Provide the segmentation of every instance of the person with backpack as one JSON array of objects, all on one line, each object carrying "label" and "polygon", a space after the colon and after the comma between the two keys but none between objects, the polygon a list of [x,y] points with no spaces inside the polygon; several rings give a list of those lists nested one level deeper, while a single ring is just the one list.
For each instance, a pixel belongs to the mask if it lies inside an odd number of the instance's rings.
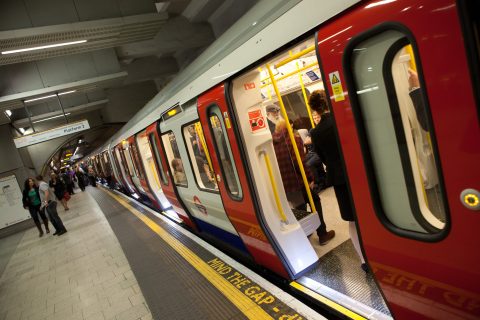
[{"label": "person with backpack", "polygon": [[62,235],[67,232],[67,231],[62,221],[58,215],[57,209],[57,202],[53,200],[50,189],[49,185],[43,180],[43,176],[40,175],[36,178],[39,183],[39,192],[41,203],[40,211],[45,215],[46,212],[50,220],[56,231],[52,235]]}]

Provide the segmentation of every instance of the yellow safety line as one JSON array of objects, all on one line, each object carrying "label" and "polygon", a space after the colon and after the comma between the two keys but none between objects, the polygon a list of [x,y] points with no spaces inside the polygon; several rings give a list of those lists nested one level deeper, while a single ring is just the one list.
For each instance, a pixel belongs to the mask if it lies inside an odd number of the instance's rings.
[{"label": "yellow safety line", "polygon": [[279,196],[278,191],[274,177],[271,165],[270,160],[267,153],[263,150],[263,154],[267,168],[267,170],[270,180],[275,200],[280,217],[283,222],[287,223],[287,219],[282,207]]},{"label": "yellow safety line", "polygon": [[307,194],[312,212],[316,212],[317,211],[314,204],[308,181],[306,177],[305,171],[304,169],[302,160],[298,150],[298,147],[295,140],[292,127],[291,127],[284,103],[277,85],[276,81],[272,72],[269,64],[266,65],[270,78],[279,102],[282,115],[285,121],[287,130],[293,147],[296,158],[304,184]]},{"label": "yellow safety line", "polygon": [[365,320],[368,319],[354,312],[335,302],[309,289],[300,284],[294,281],[290,283],[290,287],[291,286],[302,292],[323,303],[329,307],[352,319],[357,320]]},{"label": "yellow safety line", "polygon": [[199,272],[242,312],[248,319],[273,319],[272,317],[229,282],[220,275],[198,256],[152,220],[140,212],[118,196],[106,191],[105,192],[121,204],[144,223],[159,236]]},{"label": "yellow safety line", "polygon": [[281,61],[275,65],[274,64],[275,68],[277,68],[286,64],[308,53],[314,50],[315,50],[315,45],[313,45],[309,47]]}]

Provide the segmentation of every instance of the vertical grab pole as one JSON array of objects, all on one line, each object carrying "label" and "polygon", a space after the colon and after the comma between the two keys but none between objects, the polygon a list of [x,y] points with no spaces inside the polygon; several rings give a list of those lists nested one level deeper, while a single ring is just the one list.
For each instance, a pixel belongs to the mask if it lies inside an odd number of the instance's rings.
[{"label": "vertical grab pole", "polygon": [[264,150],[260,153],[263,154],[265,161],[272,188],[273,194],[274,192],[275,203],[276,203],[279,215],[282,222],[287,223],[288,221],[281,204],[280,199],[278,192],[278,191],[271,166],[271,163],[267,153]]},{"label": "vertical grab pole", "polygon": [[[308,101],[305,87],[302,75],[298,61],[296,61],[296,68],[300,83],[303,97],[305,102],[306,108],[308,113],[312,128],[314,128],[315,127],[310,107]],[[291,51],[289,51],[289,52],[290,57],[294,56],[293,55]]]},{"label": "vertical grab pole", "polygon": [[300,154],[294,137],[293,130],[290,124],[286,110],[275,79],[269,63],[266,66],[268,70],[270,76],[271,82],[273,86],[279,102],[281,111],[286,123],[287,130],[293,147],[296,158],[300,171],[304,184],[309,201],[310,207],[312,210],[312,212],[317,212],[315,207],[310,189]]}]

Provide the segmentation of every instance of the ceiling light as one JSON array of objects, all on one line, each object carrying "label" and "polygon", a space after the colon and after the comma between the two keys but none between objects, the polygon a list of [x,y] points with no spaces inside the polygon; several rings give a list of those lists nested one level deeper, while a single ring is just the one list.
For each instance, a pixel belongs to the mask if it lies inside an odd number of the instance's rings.
[{"label": "ceiling light", "polygon": [[51,48],[64,46],[78,44],[87,42],[87,40],[80,40],[78,41],[66,42],[42,46],[27,48],[4,51],[1,52],[3,55],[17,53],[29,51],[45,49]]},{"label": "ceiling light", "polygon": [[7,109],[6,111],[5,109],[5,113],[6,113],[8,117],[11,117],[12,113],[12,111]]},{"label": "ceiling light", "polygon": [[[51,95],[49,95],[32,99],[27,100],[23,101],[26,103],[35,101],[49,98],[54,97],[57,95],[55,94]],[[63,93],[58,93],[59,96],[71,93],[76,92],[76,90],[70,90],[72,91],[61,92]]]},{"label": "ceiling light", "polygon": [[[62,115],[59,115],[43,119],[35,121],[33,121],[33,123],[37,123],[53,119],[65,116],[62,113]],[[70,115],[72,113],[67,113],[66,112],[65,117],[66,115]]]}]

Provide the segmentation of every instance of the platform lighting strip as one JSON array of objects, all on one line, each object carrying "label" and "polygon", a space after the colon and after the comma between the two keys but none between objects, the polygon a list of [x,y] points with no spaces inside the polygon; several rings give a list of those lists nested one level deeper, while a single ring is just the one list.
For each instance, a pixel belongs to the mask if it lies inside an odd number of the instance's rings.
[{"label": "platform lighting strip", "polygon": [[77,40],[79,41],[66,42],[48,45],[35,47],[19,49],[4,51],[1,52],[2,55],[17,53],[30,51],[39,50],[57,47],[65,46],[83,43],[87,42],[87,40]]},{"label": "platform lighting strip", "polygon": [[[54,97],[57,95],[55,94],[51,95],[49,95],[37,98],[27,100],[23,101],[26,103],[35,101],[49,98]],[[76,92],[76,90],[73,90],[69,91],[58,93],[58,96],[68,94],[75,92]]]},{"label": "platform lighting strip", "polygon": [[[61,114],[63,115],[59,115],[43,119],[35,121],[33,121],[33,123],[37,123],[42,122],[53,119],[61,117],[62,117],[65,115]],[[65,116],[66,116],[72,114],[70,113],[66,113]]]}]

